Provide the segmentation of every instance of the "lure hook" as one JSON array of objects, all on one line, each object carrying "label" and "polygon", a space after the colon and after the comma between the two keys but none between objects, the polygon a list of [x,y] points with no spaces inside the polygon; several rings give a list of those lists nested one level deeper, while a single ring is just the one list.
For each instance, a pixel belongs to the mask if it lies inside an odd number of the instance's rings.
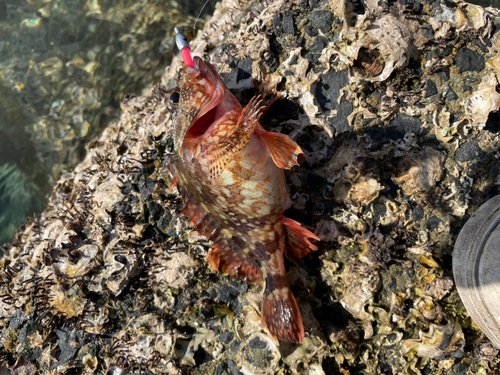
[{"label": "lure hook", "polygon": [[175,27],[174,30],[176,34],[175,37],[176,44],[178,48],[181,53],[184,63],[188,66],[192,68],[194,68],[194,63],[191,54],[189,45],[188,40],[184,34],[182,33],[178,27]]}]

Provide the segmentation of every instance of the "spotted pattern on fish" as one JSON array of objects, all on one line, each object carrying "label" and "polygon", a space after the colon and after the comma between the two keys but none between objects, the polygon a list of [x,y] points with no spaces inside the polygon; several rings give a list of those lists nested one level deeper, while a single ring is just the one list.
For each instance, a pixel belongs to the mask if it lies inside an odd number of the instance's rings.
[{"label": "spotted pattern on fish", "polygon": [[174,117],[174,141],[176,156],[173,171],[173,180],[181,192],[184,203],[183,214],[190,218],[193,229],[214,242],[206,258],[214,269],[248,283],[266,282],[262,308],[262,323],[277,339],[300,343],[305,335],[299,308],[285,277],[284,252],[288,257],[297,259],[318,249],[309,239],[319,240],[315,235],[293,220],[287,218],[282,214],[290,205],[290,199],[287,193],[283,169],[288,169],[298,164],[298,158],[305,156],[299,146],[285,135],[265,131],[259,123],[263,110],[261,98],[255,97],[243,108],[232,93],[228,90],[212,65],[196,57],[194,61],[194,67],[183,66],[178,77],[179,104]]}]

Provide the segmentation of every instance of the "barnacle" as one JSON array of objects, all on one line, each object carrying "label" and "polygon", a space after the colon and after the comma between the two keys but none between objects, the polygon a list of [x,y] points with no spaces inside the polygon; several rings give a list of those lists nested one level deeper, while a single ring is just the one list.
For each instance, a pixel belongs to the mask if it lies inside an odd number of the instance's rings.
[{"label": "barnacle", "polygon": [[426,147],[421,152],[414,154],[410,154],[404,157],[398,164],[398,176],[393,178],[396,183],[401,186],[404,192],[409,195],[423,195],[428,194],[440,179],[443,172],[443,167],[444,157],[438,150]]},{"label": "barnacle", "polygon": [[500,94],[497,92],[498,82],[497,78],[494,72],[486,75],[478,86],[477,90],[472,93],[467,99],[465,103],[466,118],[475,126],[481,129],[484,127],[488,119],[490,112],[496,112],[500,107]]},{"label": "barnacle", "polygon": [[85,300],[81,289],[78,285],[74,285],[74,286],[66,290],[61,284],[56,284],[51,287],[50,304],[53,309],[59,313],[71,317],[76,317],[82,315],[84,311],[85,304]]},{"label": "barnacle", "polygon": [[380,192],[384,188],[376,179],[368,177],[360,176],[352,185],[350,192],[350,197],[357,203],[365,205],[371,202],[377,198]]},{"label": "barnacle", "polygon": [[429,23],[435,31],[435,38],[445,37],[450,30],[454,28],[458,31],[476,30],[481,31],[483,36],[488,34],[490,26],[486,13],[482,7],[476,5],[463,2],[458,6],[450,8],[443,3],[430,19],[429,17]]},{"label": "barnacle", "polygon": [[[356,318],[362,320],[365,331],[364,335],[365,339],[370,338],[373,334],[373,329],[371,322],[374,317],[365,310],[365,306],[367,303],[373,296],[380,286],[380,274],[375,270],[362,264],[352,264],[344,270],[343,275],[344,282],[348,286],[340,302],[344,308],[352,314]],[[361,279],[360,275],[364,275]]]},{"label": "barnacle", "polygon": [[[356,24],[352,27],[345,27],[348,23],[347,16],[344,25],[345,38],[352,41],[351,45],[340,51],[352,64],[353,82],[361,82],[365,81],[372,82],[385,81],[395,69],[401,69],[407,66],[418,54],[418,50],[426,41],[417,22],[390,14],[380,14],[373,22],[368,22],[367,14],[357,18]],[[374,10],[367,9],[367,13]]]},{"label": "barnacle", "polygon": [[277,368],[281,355],[275,340],[259,332],[254,332],[246,339],[242,346],[241,353],[241,372],[246,375],[257,374],[259,375],[273,373]]}]

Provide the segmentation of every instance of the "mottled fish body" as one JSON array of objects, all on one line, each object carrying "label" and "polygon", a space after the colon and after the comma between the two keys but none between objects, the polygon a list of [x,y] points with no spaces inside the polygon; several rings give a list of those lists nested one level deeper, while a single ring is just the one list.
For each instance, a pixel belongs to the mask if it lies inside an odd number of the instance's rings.
[{"label": "mottled fish body", "polygon": [[214,242],[206,259],[214,269],[248,283],[266,281],[262,310],[262,324],[278,339],[293,342],[302,342],[304,335],[303,323],[297,303],[286,281],[283,253],[292,258],[299,258],[317,249],[309,240],[318,238],[295,221],[285,217],[283,213],[290,205],[283,170],[298,164],[297,159],[304,154],[299,146],[285,135],[265,131],[259,123],[263,103],[255,97],[244,109],[227,88],[212,65],[196,56],[192,67],[185,65],[179,72],[178,87],[171,91],[179,101],[168,105],[175,110],[174,121],[174,141],[176,154],[173,183],[181,191],[185,206],[183,212],[190,220],[196,231]]}]

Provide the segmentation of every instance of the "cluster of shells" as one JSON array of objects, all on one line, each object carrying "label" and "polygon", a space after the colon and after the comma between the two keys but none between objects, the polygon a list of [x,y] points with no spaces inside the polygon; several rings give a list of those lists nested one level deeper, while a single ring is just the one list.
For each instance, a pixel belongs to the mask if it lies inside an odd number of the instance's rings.
[{"label": "cluster of shells", "polygon": [[172,87],[181,62],[176,57],[159,84],[145,96],[125,99],[121,118],[88,146],[85,162],[59,180],[46,211],[20,228],[13,244],[5,248],[5,255],[0,261],[0,351],[6,369],[52,373],[251,374],[354,374],[363,373],[440,374],[491,373],[498,365],[498,351],[473,323],[458,296],[451,273],[452,246],[464,222],[484,201],[498,193],[499,176],[498,98],[494,89],[498,84],[497,12],[458,1],[351,2],[318,0],[239,3],[226,0],[216,6],[215,14],[192,43],[193,53],[213,62],[234,94],[243,102],[274,84],[283,95],[262,119],[263,127],[288,134],[304,149],[310,161],[289,171],[287,178],[293,204],[287,215],[302,222],[322,239],[318,252],[296,262],[289,262],[287,278],[301,309],[306,336],[300,345],[277,342],[260,325],[260,308],[263,285],[244,285],[211,270],[204,261],[209,244],[188,228],[187,220],[179,215],[182,203],[176,192],[168,193],[169,175],[164,171],[172,152],[171,121],[163,103],[165,90]]}]

